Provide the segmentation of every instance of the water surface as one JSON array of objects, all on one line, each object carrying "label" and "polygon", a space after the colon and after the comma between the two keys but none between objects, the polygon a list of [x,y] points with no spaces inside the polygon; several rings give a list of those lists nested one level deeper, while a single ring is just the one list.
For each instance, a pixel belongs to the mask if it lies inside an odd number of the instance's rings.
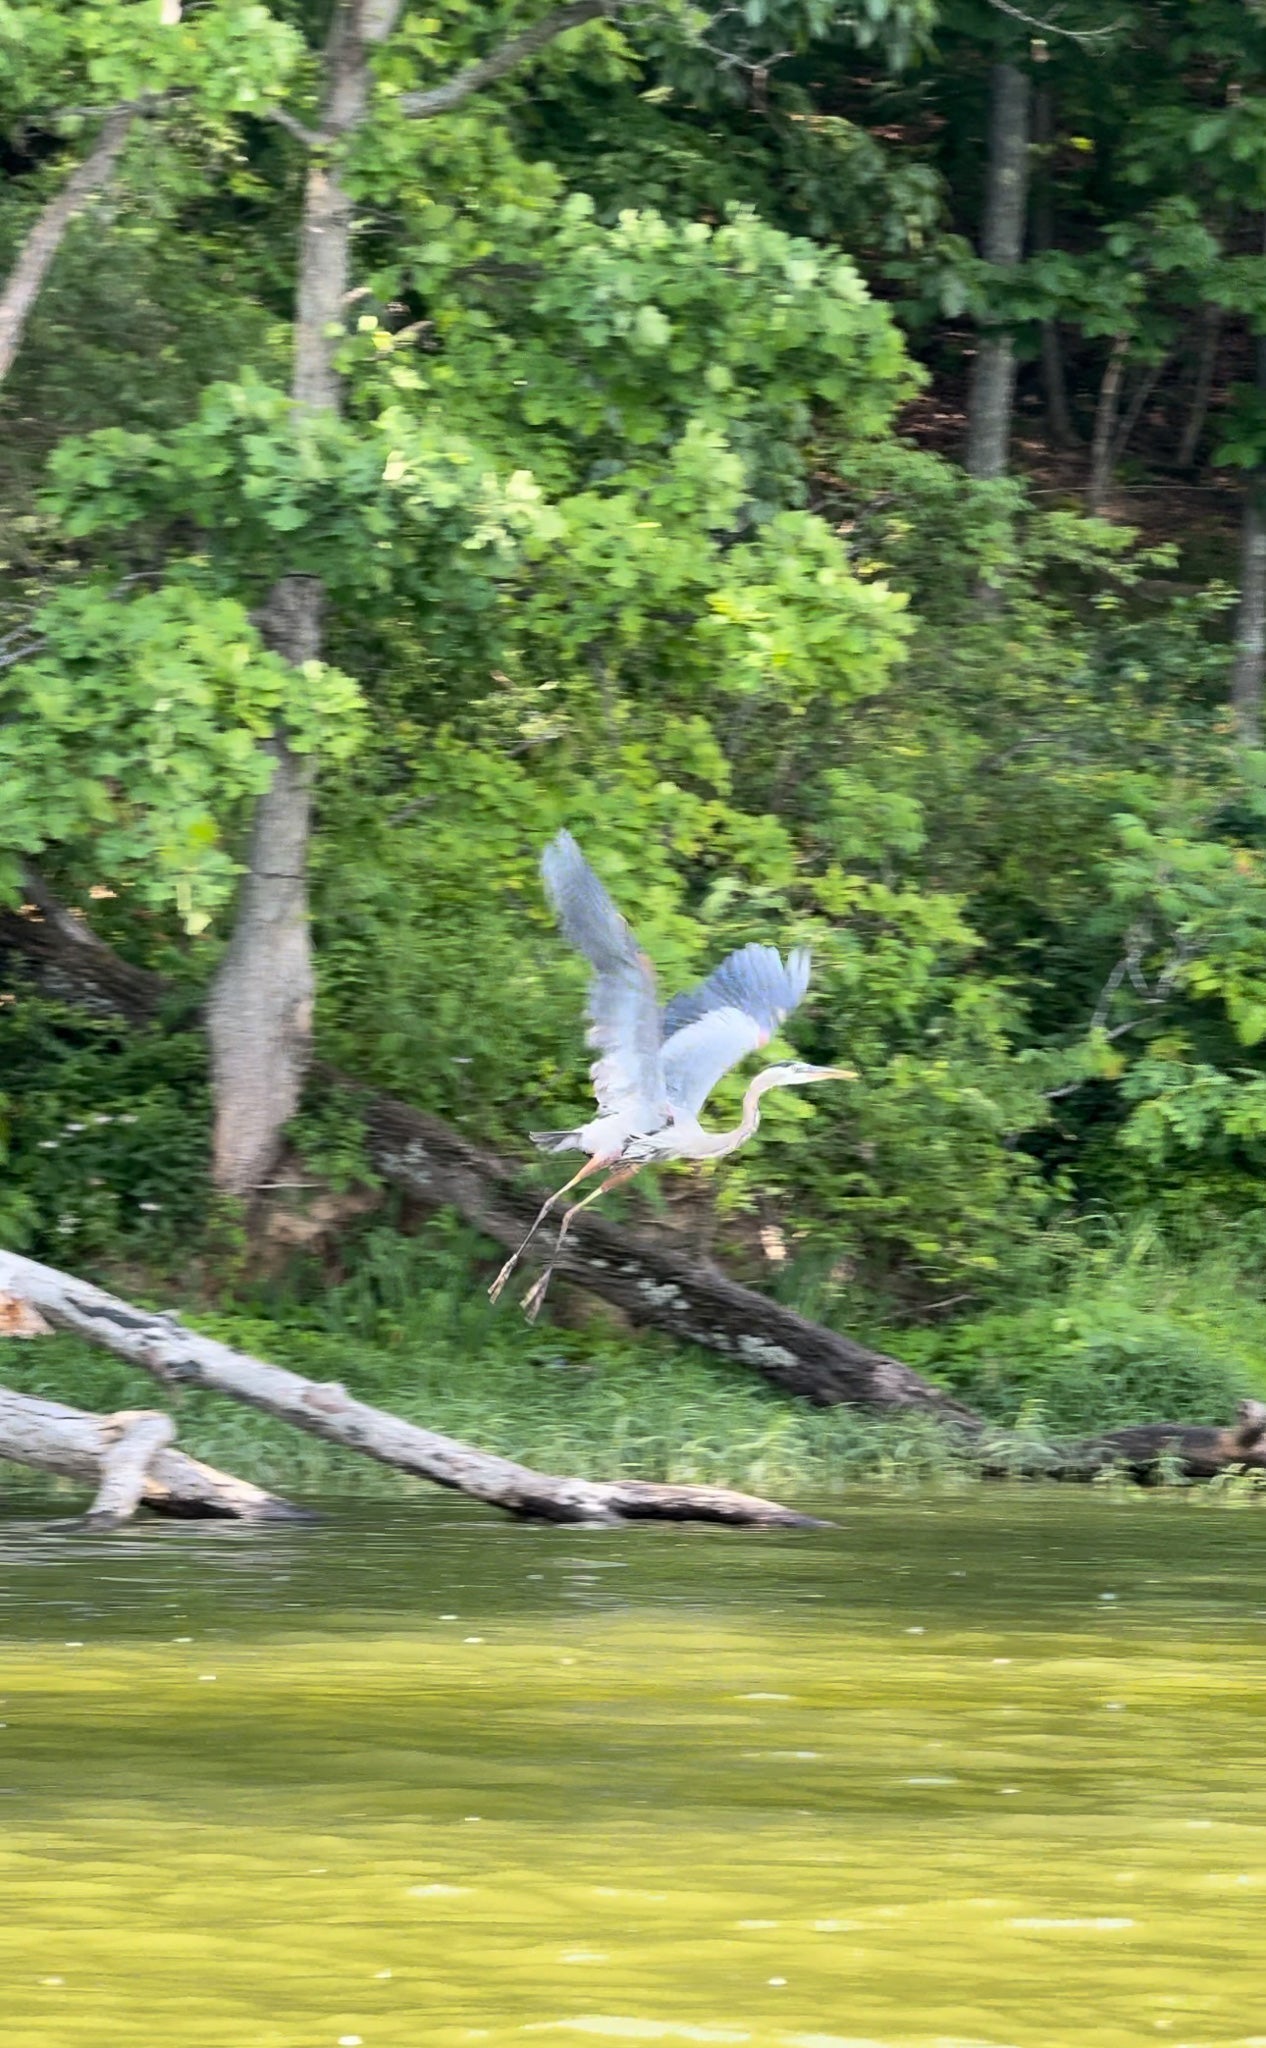
[{"label": "water surface", "polygon": [[335,1513],[317,1527],[264,1532],[151,1524],[100,1542],[54,1536],[34,1520],[0,1519],[0,1977],[4,2048],[442,2048],[657,2042],[804,2048],[1118,2048],[1145,2043],[1266,2045],[1265,1517],[1172,1498],[1119,1501],[1050,1489],[850,1502],[826,1534],[759,1536],[696,1529],[589,1532],[520,1527],[448,1500]]}]

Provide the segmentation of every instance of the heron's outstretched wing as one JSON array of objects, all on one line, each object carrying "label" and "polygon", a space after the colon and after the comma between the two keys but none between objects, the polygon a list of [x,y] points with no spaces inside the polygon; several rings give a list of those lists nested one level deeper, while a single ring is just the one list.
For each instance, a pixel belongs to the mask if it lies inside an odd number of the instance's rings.
[{"label": "heron's outstretched wing", "polygon": [[666,1093],[675,1118],[696,1118],[720,1077],[747,1054],[767,1042],[768,1036],[754,1018],[737,1008],[713,1009],[673,1034],[663,1047],[663,1065]]},{"label": "heron's outstretched wing", "polygon": [[807,992],[812,955],[802,948],[789,953],[785,964],[775,948],[752,943],[734,952],[700,986],[673,997],[663,1009],[661,1027],[665,1040],[710,1011],[728,1007],[738,1008],[755,1019],[768,1038],[800,1003]]},{"label": "heron's outstretched wing", "polygon": [[655,981],[650,961],[642,954],[629,927],[569,832],[561,831],[546,849],[541,864],[545,887],[565,938],[589,960],[594,970],[588,1002],[590,1044],[599,1054],[590,1073],[600,1111],[626,1119],[630,1132],[658,1130],[667,1120]]},{"label": "heron's outstretched wing", "polygon": [[785,964],[775,948],[752,943],[730,955],[703,984],[672,999],[662,1012],[664,1074],[669,1100],[676,1115],[696,1116],[720,1077],[749,1052],[765,1044],[807,991],[811,956],[804,949],[791,953]]}]

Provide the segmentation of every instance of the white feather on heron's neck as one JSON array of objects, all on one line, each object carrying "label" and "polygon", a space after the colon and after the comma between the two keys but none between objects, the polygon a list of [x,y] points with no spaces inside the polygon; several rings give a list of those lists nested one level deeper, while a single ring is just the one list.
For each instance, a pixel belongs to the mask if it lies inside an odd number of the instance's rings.
[{"label": "white feather on heron's neck", "polygon": [[683,1147],[683,1156],[698,1158],[712,1158],[724,1156],[736,1149],[753,1136],[761,1123],[760,1100],[767,1091],[781,1085],[795,1085],[785,1081],[784,1069],[776,1065],[762,1069],[756,1074],[744,1094],[740,1122],[730,1130],[717,1133],[709,1132],[699,1126],[691,1134],[691,1143],[688,1151]]}]

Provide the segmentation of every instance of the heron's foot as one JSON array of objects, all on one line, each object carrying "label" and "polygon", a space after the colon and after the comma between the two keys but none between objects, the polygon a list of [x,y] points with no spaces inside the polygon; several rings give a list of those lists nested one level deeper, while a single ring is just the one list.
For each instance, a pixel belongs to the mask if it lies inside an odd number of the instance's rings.
[{"label": "heron's foot", "polygon": [[521,1304],[525,1318],[530,1323],[535,1323],[538,1317],[546,1296],[552,1276],[553,1268],[547,1267],[524,1296]]},{"label": "heron's foot", "polygon": [[488,1298],[494,1304],[499,1298],[518,1263],[519,1253],[515,1252],[505,1263],[488,1289]]}]

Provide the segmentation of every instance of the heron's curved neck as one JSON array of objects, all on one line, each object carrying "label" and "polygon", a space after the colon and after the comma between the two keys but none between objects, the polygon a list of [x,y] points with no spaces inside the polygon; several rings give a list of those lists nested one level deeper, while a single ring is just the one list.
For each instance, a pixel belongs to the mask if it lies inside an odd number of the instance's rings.
[{"label": "heron's curved neck", "polygon": [[708,1156],[724,1156],[744,1143],[753,1136],[760,1124],[760,1099],[766,1091],[781,1084],[781,1077],[776,1067],[763,1069],[755,1075],[744,1095],[740,1122],[729,1131],[709,1135]]}]

